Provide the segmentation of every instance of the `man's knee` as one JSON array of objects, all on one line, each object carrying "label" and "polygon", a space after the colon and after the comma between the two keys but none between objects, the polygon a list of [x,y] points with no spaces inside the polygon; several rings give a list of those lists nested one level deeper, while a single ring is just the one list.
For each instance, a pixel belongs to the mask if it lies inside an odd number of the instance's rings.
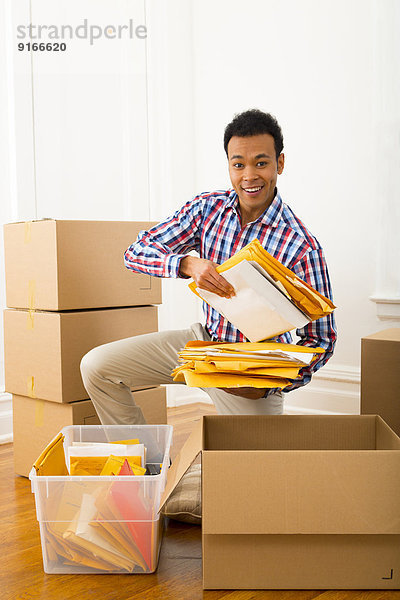
[{"label": "man's knee", "polygon": [[94,348],[87,353],[81,360],[80,364],[80,368],[82,376],[84,382],[89,380],[96,376],[104,376],[106,369],[107,360],[105,360],[104,354],[101,349],[101,346]]}]

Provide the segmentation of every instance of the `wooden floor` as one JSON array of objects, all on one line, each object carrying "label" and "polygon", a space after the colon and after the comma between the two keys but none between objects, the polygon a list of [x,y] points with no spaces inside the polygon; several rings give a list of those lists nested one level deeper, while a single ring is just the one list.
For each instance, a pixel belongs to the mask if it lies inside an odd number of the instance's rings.
[{"label": "wooden floor", "polygon": [[[201,579],[201,528],[172,521],[167,523],[158,570],[155,574],[147,575],[46,575],[43,571],[39,531],[29,479],[14,476],[12,444],[0,446],[0,513],[1,537],[0,600],[196,600],[202,598],[206,600],[256,600],[260,599],[297,600],[400,600],[400,591],[326,591],[322,590],[300,591],[203,591]],[[197,419],[203,414],[211,414],[215,411],[212,406],[204,404],[169,409],[169,421],[174,427],[174,437],[173,456],[178,452]]]}]

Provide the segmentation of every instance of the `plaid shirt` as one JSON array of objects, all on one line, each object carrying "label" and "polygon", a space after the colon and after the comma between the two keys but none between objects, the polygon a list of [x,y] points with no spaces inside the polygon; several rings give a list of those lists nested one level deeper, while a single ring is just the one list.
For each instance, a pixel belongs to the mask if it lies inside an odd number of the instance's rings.
[{"label": "plaid shirt", "polygon": [[[125,251],[125,266],[133,271],[160,277],[182,277],[179,273],[180,262],[190,251],[195,250],[201,257],[221,264],[256,237],[271,255],[326,297],[332,299],[330,281],[322,248],[316,239],[283,201],[277,191],[269,208],[255,221],[241,228],[238,194],[233,190],[199,194],[168,218],[148,231],[141,231],[136,241]],[[322,347],[327,351],[310,366],[301,370],[301,378],[283,391],[290,391],[309,382],[313,373],[327,362],[333,353],[336,338],[335,317],[331,314],[315,321],[295,331],[300,338],[299,344],[312,347]],[[206,327],[212,339],[230,342],[247,341],[243,334],[204,301],[203,308],[206,319]],[[292,339],[290,332],[273,338],[278,341],[291,343]]]}]

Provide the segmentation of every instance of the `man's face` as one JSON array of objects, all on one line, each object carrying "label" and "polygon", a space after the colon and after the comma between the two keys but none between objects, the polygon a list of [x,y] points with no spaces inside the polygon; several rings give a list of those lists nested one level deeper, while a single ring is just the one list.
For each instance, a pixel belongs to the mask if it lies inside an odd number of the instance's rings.
[{"label": "man's face", "polygon": [[280,155],[277,162],[276,158],[274,138],[269,134],[263,134],[247,137],[232,136],[228,144],[228,150],[229,172],[232,185],[238,195],[243,220],[249,222],[255,220],[266,210],[273,200],[277,179],[277,175],[282,173],[284,166],[284,154]]}]

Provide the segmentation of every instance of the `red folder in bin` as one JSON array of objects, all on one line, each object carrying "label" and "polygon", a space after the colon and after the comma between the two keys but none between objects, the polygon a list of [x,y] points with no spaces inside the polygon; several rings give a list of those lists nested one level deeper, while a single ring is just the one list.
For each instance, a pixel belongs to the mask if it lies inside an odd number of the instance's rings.
[{"label": "red folder in bin", "polygon": [[138,482],[116,482],[111,485],[110,493],[114,502],[131,533],[134,540],[146,563],[150,570],[153,568],[152,548],[153,548],[152,538],[154,526],[153,519],[153,511],[152,504],[147,501],[144,496],[142,490],[142,484]]}]

